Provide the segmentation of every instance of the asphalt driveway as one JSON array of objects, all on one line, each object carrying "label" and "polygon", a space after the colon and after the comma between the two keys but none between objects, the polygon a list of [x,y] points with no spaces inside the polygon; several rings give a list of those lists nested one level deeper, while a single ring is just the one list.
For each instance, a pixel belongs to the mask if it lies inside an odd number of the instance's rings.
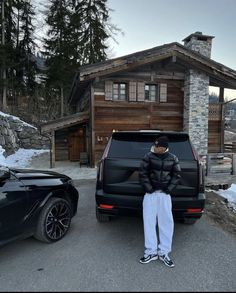
[{"label": "asphalt driveway", "polygon": [[182,291],[229,291],[236,291],[236,239],[210,223],[204,216],[194,225],[175,224],[172,257],[176,265],[173,269],[167,267],[158,260],[145,265],[138,262],[143,253],[143,230],[141,218],[119,218],[107,223],[97,223],[95,215],[95,202],[94,198],[95,180],[82,180],[78,186],[80,194],[78,213],[73,220],[71,230],[65,238],[54,244],[45,244],[31,238],[9,244],[0,249],[0,291],[95,291],[99,292],[110,291],[167,291],[171,292]]}]

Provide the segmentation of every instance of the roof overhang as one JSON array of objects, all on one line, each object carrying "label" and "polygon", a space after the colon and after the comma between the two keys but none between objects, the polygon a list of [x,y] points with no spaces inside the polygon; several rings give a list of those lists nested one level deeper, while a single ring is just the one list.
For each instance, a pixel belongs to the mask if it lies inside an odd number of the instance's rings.
[{"label": "roof overhang", "polygon": [[43,133],[48,133],[61,129],[66,128],[79,124],[85,123],[89,121],[89,112],[87,111],[85,112],[81,112],[71,115],[57,119],[53,120],[43,124],[42,123],[40,127],[40,131],[43,135]]},{"label": "roof overhang", "polygon": [[212,85],[234,89],[236,89],[236,71],[198,53],[176,42],[167,44],[131,54],[117,58],[81,67],[79,72],[77,73],[76,78],[73,84],[73,92],[71,92],[71,100],[79,87],[84,88],[95,78],[108,76],[122,71],[127,71],[135,69],[137,67],[154,62],[161,61],[168,58],[172,58],[173,62],[180,64],[187,68],[195,68],[207,73],[210,77]]}]

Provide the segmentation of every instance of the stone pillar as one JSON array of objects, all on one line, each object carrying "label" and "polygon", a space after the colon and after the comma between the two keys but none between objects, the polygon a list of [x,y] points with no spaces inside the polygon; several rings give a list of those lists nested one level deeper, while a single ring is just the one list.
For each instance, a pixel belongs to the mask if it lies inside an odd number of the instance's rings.
[{"label": "stone pillar", "polygon": [[204,73],[194,69],[192,69],[187,72],[185,77],[184,94],[184,123],[183,127],[184,131],[188,132],[191,140],[195,148],[200,156],[206,155],[208,151],[208,118],[209,96],[209,77]]}]

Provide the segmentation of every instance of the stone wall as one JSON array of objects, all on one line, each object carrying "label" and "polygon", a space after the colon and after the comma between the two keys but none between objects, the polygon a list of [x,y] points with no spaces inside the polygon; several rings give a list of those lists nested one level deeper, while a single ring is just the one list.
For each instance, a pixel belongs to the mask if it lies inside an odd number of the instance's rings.
[{"label": "stone wall", "polygon": [[208,111],[209,103],[209,77],[205,73],[195,70],[189,70],[185,77],[184,100],[184,126],[183,124],[184,131],[188,132],[191,140],[199,155],[206,155],[208,151],[208,117],[209,109]]},{"label": "stone wall", "polygon": [[49,149],[50,145],[49,139],[43,136],[41,136],[39,130],[31,125],[28,124],[21,120],[17,117],[8,115],[0,112],[0,145],[5,151],[4,155],[8,156],[9,155],[15,153],[19,148],[32,149]]}]

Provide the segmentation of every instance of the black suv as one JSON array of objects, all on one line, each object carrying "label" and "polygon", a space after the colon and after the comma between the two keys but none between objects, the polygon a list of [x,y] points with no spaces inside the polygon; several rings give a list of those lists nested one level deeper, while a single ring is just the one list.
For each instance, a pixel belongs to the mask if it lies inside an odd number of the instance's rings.
[{"label": "black suv", "polygon": [[190,141],[189,135],[184,132],[143,131],[119,131],[113,133],[105,149],[102,157],[98,164],[98,168],[95,197],[96,201],[96,217],[99,222],[109,221],[112,215],[142,215],[142,203],[144,192],[139,181],[139,170],[141,161],[145,154],[150,151],[152,145],[155,139],[163,135],[168,137],[169,141],[169,151],[177,156],[179,159],[181,170],[181,180],[178,186],[171,194],[172,200],[172,208],[174,219],[187,223],[193,224],[198,219],[202,216],[205,204],[204,183],[204,172],[199,158]]}]

